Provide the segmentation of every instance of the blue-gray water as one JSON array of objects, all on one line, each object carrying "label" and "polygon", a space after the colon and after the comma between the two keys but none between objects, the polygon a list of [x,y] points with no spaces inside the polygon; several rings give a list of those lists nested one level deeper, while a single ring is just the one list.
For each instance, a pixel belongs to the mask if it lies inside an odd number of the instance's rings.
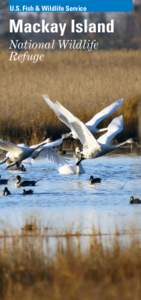
[{"label": "blue-gray water", "polygon": [[[6,171],[4,165],[1,169],[1,174],[3,178],[9,178],[9,188],[12,194],[10,197],[0,197],[0,230],[13,230],[22,228],[26,221],[32,219],[36,218],[43,227],[48,227],[59,232],[68,229],[80,229],[85,233],[90,232],[93,227],[100,228],[103,234],[115,231],[116,226],[121,233],[133,227],[141,231],[141,205],[129,205],[129,197],[133,195],[141,198],[141,156],[114,155],[116,156],[107,156],[94,160],[88,160],[83,162],[86,173],[80,176],[75,175],[67,176],[59,175],[55,166],[49,164],[45,161],[41,161],[32,165],[27,165],[27,172],[22,174],[23,178],[34,179],[41,179],[34,189],[34,195],[22,196],[22,189],[15,188],[15,177],[20,172],[10,171]],[[92,186],[89,184],[88,179],[90,175],[102,178],[102,183]],[[0,186],[0,192],[2,195],[3,186]]]}]

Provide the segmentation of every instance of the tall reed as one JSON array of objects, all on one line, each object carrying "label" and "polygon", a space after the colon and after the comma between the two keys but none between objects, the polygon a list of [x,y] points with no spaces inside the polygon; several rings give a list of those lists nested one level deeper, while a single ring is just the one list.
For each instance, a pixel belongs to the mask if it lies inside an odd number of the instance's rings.
[{"label": "tall reed", "polygon": [[55,51],[46,53],[45,62],[34,64],[27,62],[21,64],[17,62],[8,62],[9,54],[1,50],[0,55],[0,86],[0,136],[7,139],[20,141],[33,142],[39,141],[43,136],[48,135],[58,137],[65,128],[57,119],[44,102],[42,98],[42,94],[48,94],[52,100],[58,100],[84,121],[88,120],[97,112],[108,104],[119,98],[126,98],[125,104],[123,109],[126,125],[125,133],[129,136],[133,135],[137,138],[137,107],[138,103],[141,99],[140,85],[141,77],[141,68],[140,51],[100,51],[92,53],[80,52],[63,52]]}]

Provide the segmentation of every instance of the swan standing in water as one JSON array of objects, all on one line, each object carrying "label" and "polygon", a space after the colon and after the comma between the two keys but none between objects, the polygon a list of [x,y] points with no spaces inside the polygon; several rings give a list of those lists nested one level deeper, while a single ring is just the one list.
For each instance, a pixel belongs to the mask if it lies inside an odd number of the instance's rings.
[{"label": "swan standing in water", "polygon": [[82,145],[83,146],[82,151],[77,151],[77,155],[81,158],[83,157],[84,159],[95,158],[103,155],[107,153],[115,150],[126,144],[130,144],[133,142],[131,138],[119,144],[113,145],[112,142],[116,135],[120,133],[123,129],[124,127],[123,116],[118,117],[113,119],[109,126],[107,128],[107,133],[106,133],[98,139],[96,141],[96,139],[90,131],[85,124],[76,117],[62,105],[58,102],[57,101],[57,105],[58,109],[56,114],[59,119],[65,124],[66,124],[71,131],[73,135],[75,135],[80,141]]},{"label": "swan standing in water", "polygon": [[30,146],[27,146],[23,144],[16,145],[16,144],[9,142],[0,140],[0,149],[6,152],[7,152],[6,156],[4,160],[0,161],[0,164],[6,163],[7,161],[8,165],[7,168],[14,166],[20,167],[22,161],[30,157],[32,157],[33,153],[35,156],[36,151],[40,149],[41,149],[42,146],[49,142],[49,139],[46,139],[46,140],[38,144]]},{"label": "swan standing in water", "polygon": [[76,163],[72,164],[70,164],[66,163],[59,167],[58,170],[60,174],[65,175],[71,175],[75,174],[76,175],[80,175],[85,173],[85,171],[81,163],[83,159],[81,158],[82,159],[78,159]]},{"label": "swan standing in water", "polygon": [[[101,122],[119,109],[123,104],[124,99],[118,99],[110,105],[106,107],[98,113],[91,119],[87,122],[85,124],[87,127],[93,134],[99,132],[99,133],[104,132],[108,129],[106,128],[98,129],[97,127]],[[49,97],[44,95],[43,97],[45,101],[48,105],[54,112],[59,119],[67,126],[68,126],[67,120],[65,120],[65,116],[64,114],[62,115],[60,107],[60,103],[56,101],[57,102],[54,102],[49,99]],[[68,136],[68,137],[72,135],[72,136],[75,140],[77,138],[76,134],[73,129],[74,128],[70,128],[71,130],[72,131],[68,134],[65,135]]]}]

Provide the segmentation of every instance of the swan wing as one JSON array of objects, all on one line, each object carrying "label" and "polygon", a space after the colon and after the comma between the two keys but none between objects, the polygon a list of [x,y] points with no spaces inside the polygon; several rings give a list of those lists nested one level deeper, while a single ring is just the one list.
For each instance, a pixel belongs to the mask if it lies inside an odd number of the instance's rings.
[{"label": "swan wing", "polygon": [[30,148],[30,149],[34,149],[32,150],[36,149],[36,148],[41,146],[42,148],[42,146],[47,144],[50,143],[50,138],[46,138],[44,141],[38,144],[31,145]]},{"label": "swan wing", "polygon": [[65,120],[65,116],[61,115],[61,114],[58,108],[57,104],[50,100],[50,98],[48,96],[44,95],[43,97],[45,101],[52,110],[56,115],[57,116],[60,121],[61,119],[61,123],[62,121],[68,128],[68,124],[66,118]]},{"label": "swan wing", "polygon": [[99,149],[100,147],[96,139],[95,138],[86,126],[81,120],[76,117],[69,111],[63,106],[58,102],[56,102],[56,103],[59,108],[59,110],[61,114],[61,116],[65,116],[65,118],[67,121],[68,126],[73,133],[74,131],[74,133],[80,141],[82,144],[84,149],[85,148],[89,149],[92,148]]},{"label": "swan wing", "polygon": [[0,141],[0,149],[6,152],[8,152],[16,154],[21,154],[23,151],[21,146],[17,145],[16,145],[13,143],[1,140]]},{"label": "swan wing", "polygon": [[61,158],[61,154],[60,156],[55,149],[51,150],[53,149],[47,149],[45,150],[40,152],[38,156],[37,155],[37,159],[41,159],[45,158],[46,159],[50,162],[59,166],[66,164],[66,160],[62,157]]},{"label": "swan wing", "polygon": [[48,143],[44,145],[40,148],[39,147],[39,151],[41,151],[47,149],[52,149],[57,148],[62,145],[63,141],[63,138],[59,138],[61,139],[58,139],[52,142]]},{"label": "swan wing", "polygon": [[48,105],[54,112],[60,121],[64,123],[66,126],[70,128],[72,136],[73,136],[73,138],[77,139],[78,137],[75,133],[72,127],[70,127],[70,125],[67,119],[65,114],[63,113],[62,112],[60,105],[59,107],[59,102],[55,102],[55,103],[50,100],[48,96],[43,96],[43,97],[45,101]]},{"label": "swan wing", "polygon": [[123,104],[124,99],[119,99],[117,100],[110,105],[106,107],[98,113],[91,119],[86,123],[86,127],[87,125],[91,131],[94,132],[96,131],[96,127],[100,124],[99,123],[105,119],[120,108]]},{"label": "swan wing", "polygon": [[58,154],[57,151],[59,147],[60,146],[61,146],[63,142],[63,138],[62,138],[60,139],[59,139],[53,142],[47,143],[49,144],[44,145],[40,148],[34,151],[34,154],[33,152],[32,158],[36,159],[36,158],[38,159],[45,158],[50,162],[56,163],[58,165],[66,163],[66,161],[61,157],[62,156]]},{"label": "swan wing", "polygon": [[38,158],[36,159],[41,159],[46,158],[48,161],[58,165],[58,166],[66,164],[66,160],[60,155],[59,155],[57,151],[59,146],[62,144],[62,140],[64,139],[61,139],[56,141],[43,146],[42,149],[39,149],[35,151],[32,157],[35,159]]},{"label": "swan wing", "polygon": [[16,145],[19,147],[25,148],[29,146],[25,145],[27,144],[21,143]]},{"label": "swan wing", "polygon": [[52,108],[58,118],[71,130],[73,136],[74,136],[79,139],[83,146],[83,148],[94,148],[99,149],[100,147],[95,138],[91,133],[84,123],[82,122],[69,111],[62,105],[58,102],[53,103],[47,96],[44,96],[44,99],[48,105]]},{"label": "swan wing", "polygon": [[124,120],[122,114],[121,116],[114,118],[111,122],[108,127],[108,131],[103,135],[98,138],[98,142],[101,144],[106,145],[111,145],[111,144],[113,140],[117,135],[118,134],[123,131],[124,127]]}]

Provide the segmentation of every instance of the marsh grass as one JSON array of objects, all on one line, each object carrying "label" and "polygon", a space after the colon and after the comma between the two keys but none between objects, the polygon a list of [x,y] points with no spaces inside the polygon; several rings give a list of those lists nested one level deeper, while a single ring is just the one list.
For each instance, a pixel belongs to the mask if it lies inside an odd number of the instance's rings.
[{"label": "marsh grass", "polygon": [[37,142],[45,135],[57,137],[63,132],[65,127],[59,122],[44,102],[42,98],[42,94],[48,94],[52,100],[58,100],[84,121],[88,120],[98,111],[108,104],[119,98],[125,98],[125,104],[123,109],[117,113],[124,112],[126,127],[125,134],[129,136],[133,136],[137,137],[137,107],[141,97],[140,85],[141,79],[141,51],[100,51],[92,53],[80,52],[58,52],[60,51],[47,52],[43,63],[34,64],[25,62],[24,64],[9,62],[9,54],[1,50],[0,56],[0,137],[16,141]]},{"label": "marsh grass", "polygon": [[[56,246],[56,251],[54,255],[48,255],[45,251],[45,242],[39,235],[37,240],[36,234],[31,238],[31,230],[26,227],[27,232],[22,235],[20,239],[18,235],[12,238],[9,247],[6,240],[0,248],[0,299],[13,300],[49,299],[56,300],[70,300],[74,299],[79,300],[113,300],[111,299],[120,300],[140,299],[141,291],[141,246],[140,242],[134,239],[130,243],[123,247],[119,241],[119,234],[116,234],[114,238],[109,239],[109,247],[104,246],[101,239],[96,239],[96,231],[91,237],[88,243],[87,251],[83,251],[80,240],[80,235],[76,234],[77,243],[74,239],[74,235],[71,231],[64,233],[65,244],[58,236]],[[45,240],[48,244],[48,239]],[[28,235],[29,230],[30,234]]]}]

